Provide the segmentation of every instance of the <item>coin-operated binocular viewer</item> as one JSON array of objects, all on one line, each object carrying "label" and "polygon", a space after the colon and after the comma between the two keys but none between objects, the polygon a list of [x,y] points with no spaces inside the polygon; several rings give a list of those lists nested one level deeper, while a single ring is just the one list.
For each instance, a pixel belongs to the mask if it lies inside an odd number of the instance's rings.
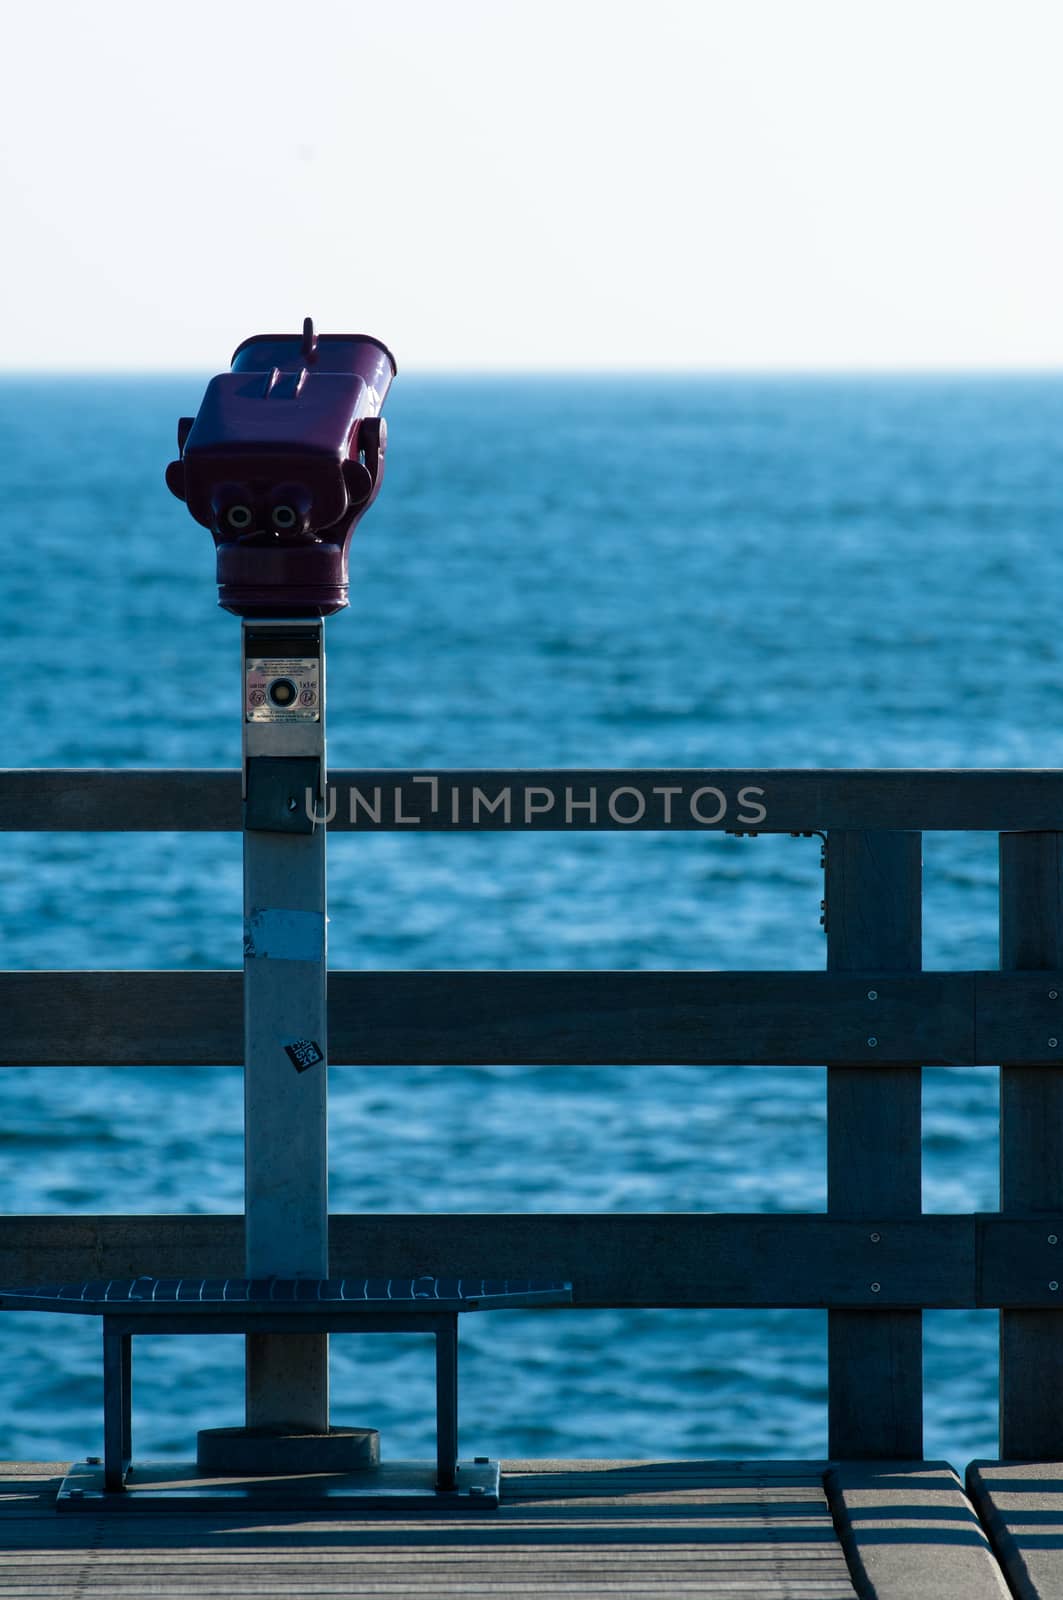
[{"label": "coin-operated binocular viewer", "polygon": [[182,418],[178,426],[179,459],[167,467],[166,484],[215,539],[220,605],[243,618],[326,617],[348,605],[348,549],[354,527],[378,494],[384,470],[387,425],[380,413],[396,368],[391,352],[380,341],[365,335],[317,335],[307,318],[301,335],[258,335],[244,341],[235,351],[231,371],[211,380],[196,418]]},{"label": "coin-operated binocular viewer", "polygon": [[[328,1278],[326,932],[325,827],[319,819],[325,790],[324,618],[348,605],[348,548],[354,528],[380,490],[387,438],[381,410],[396,367],[383,343],[365,335],[317,335],[308,318],[300,335],[258,335],[237,347],[230,371],[211,379],[196,417],[178,422],[180,457],[166,468],[166,483],[215,539],[220,604],[243,619],[244,953],[246,1270],[249,1280]],[[350,1470],[376,1462],[376,1430],[329,1427],[327,1333],[248,1334],[245,1429],[210,1430],[199,1437],[201,1471],[264,1473],[306,1469],[308,1454],[317,1471]]]}]

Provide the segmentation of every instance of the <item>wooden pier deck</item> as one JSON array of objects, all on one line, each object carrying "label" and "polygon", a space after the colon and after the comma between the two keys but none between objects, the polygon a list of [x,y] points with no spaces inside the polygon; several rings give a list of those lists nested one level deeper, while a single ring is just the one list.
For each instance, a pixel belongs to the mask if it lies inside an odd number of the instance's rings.
[{"label": "wooden pier deck", "polygon": [[[502,1506],[474,1517],[402,1515],[316,1520],[304,1514],[56,1514],[53,1499],[64,1464],[6,1464],[0,1467],[0,1595],[5,1600],[86,1600],[90,1596],[238,1600],[271,1596],[412,1600],[488,1595],[499,1598],[708,1596],[715,1600],[916,1600],[999,1600],[1013,1593],[1029,1600],[1063,1595],[1063,1541],[1047,1527],[1043,1505],[1029,1510],[1010,1547],[1011,1590],[955,1474],[943,1463],[832,1466],[824,1462],[511,1461],[504,1464]],[[1032,1475],[1041,1499],[1051,1498],[1054,1529],[1063,1527],[1063,1468],[1010,1469],[981,1467],[975,1492],[986,1495],[1006,1544],[1008,1522],[1027,1501]],[[1036,1559],[1027,1567],[1022,1560],[1032,1544]]]}]

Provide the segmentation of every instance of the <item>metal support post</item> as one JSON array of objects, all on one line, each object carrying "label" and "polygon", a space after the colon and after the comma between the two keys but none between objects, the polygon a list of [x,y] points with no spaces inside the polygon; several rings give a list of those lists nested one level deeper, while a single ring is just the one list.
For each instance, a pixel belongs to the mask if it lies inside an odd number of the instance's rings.
[{"label": "metal support post", "polygon": [[[246,1270],[249,1278],[328,1276],[326,940],[326,829],[321,819],[325,777],[324,623],[315,618],[243,623],[244,778],[244,953]],[[249,1334],[246,1343],[246,1418],[248,1427],[327,1432],[329,1424],[327,1334]]]},{"label": "metal support post", "polygon": [[455,1489],[458,1452],[458,1341],[457,1314],[451,1314],[438,1325],[436,1331],[437,1440],[437,1488],[441,1490]]},{"label": "metal support post", "polygon": [[127,1333],[114,1331],[109,1325],[109,1319],[103,1319],[104,1410],[104,1481],[106,1490],[112,1492],[122,1490],[131,1458],[131,1336]]}]

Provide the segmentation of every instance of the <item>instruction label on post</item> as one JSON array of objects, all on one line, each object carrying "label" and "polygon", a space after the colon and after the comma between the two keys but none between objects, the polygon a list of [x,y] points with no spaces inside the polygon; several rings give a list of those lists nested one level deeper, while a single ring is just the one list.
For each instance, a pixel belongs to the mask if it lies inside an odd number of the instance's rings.
[{"label": "instruction label on post", "polygon": [[320,720],[320,660],[314,657],[268,658],[255,657],[245,659],[245,717],[248,722],[275,723]]}]

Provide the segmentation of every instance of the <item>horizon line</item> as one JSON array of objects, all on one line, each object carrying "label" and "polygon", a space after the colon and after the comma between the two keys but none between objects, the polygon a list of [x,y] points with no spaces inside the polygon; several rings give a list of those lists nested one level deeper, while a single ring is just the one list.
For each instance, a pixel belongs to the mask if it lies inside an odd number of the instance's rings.
[{"label": "horizon line", "polygon": [[[1023,365],[801,366],[736,366],[702,367],[634,366],[626,367],[486,367],[400,366],[398,377],[421,379],[513,379],[549,381],[591,379],[639,380],[645,378],[735,380],[749,379],[788,380],[861,379],[1063,378],[1063,362],[1057,365]],[[155,378],[162,379],[202,378],[204,372],[225,371],[227,367],[207,365],[173,367],[77,366],[0,367],[0,380],[13,379]]]}]

